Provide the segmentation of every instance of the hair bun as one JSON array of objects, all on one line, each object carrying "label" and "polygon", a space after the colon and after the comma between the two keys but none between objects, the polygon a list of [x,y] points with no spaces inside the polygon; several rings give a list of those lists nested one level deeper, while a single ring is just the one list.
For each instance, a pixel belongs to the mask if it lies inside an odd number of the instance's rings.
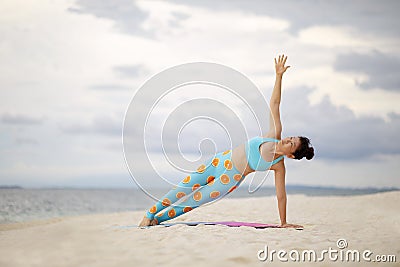
[{"label": "hair bun", "polygon": [[307,160],[311,160],[314,156],[314,149],[313,147],[309,147],[306,152],[306,158]]}]

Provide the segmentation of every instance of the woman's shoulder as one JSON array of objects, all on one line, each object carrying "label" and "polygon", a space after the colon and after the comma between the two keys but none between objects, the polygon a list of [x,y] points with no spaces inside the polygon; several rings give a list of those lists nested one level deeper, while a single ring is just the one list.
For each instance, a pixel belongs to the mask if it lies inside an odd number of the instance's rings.
[{"label": "woman's shoulder", "polygon": [[282,157],[283,158],[276,163],[277,164],[272,165],[270,169],[275,171],[284,170],[285,170],[285,166],[284,159],[286,158]]}]

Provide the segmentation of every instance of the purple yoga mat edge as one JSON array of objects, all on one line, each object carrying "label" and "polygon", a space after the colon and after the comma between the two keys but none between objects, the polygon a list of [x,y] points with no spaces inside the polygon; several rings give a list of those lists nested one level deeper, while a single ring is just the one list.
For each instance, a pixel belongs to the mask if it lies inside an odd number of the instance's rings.
[{"label": "purple yoga mat edge", "polygon": [[243,226],[259,228],[280,228],[280,226],[275,224],[268,224],[251,222],[247,222],[227,221],[217,221],[215,222],[178,222],[166,223],[162,223],[159,225],[166,226],[171,226],[181,224],[193,226],[201,224],[208,225],[222,225],[234,227],[238,227]]}]

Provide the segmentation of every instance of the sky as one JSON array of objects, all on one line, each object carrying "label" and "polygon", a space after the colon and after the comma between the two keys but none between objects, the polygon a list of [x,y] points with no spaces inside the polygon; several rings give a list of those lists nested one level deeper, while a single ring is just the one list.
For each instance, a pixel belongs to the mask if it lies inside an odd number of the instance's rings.
[{"label": "sky", "polygon": [[[283,53],[288,56],[287,64],[291,66],[284,75],[281,110],[284,136],[304,135],[310,138],[315,150],[315,158],[310,161],[285,160],[287,171],[286,184],[361,188],[370,187],[400,187],[400,144],[399,140],[400,122],[400,19],[397,13],[400,8],[399,1],[211,1],[55,0],[6,0],[0,2],[0,185],[18,185],[29,187],[136,187],[125,160],[122,133],[124,124],[141,133],[145,127],[132,120],[124,121],[129,105],[138,105],[137,117],[148,118],[148,152],[135,154],[135,174],[139,176],[144,187],[161,185],[160,179],[167,179],[169,183],[179,182],[185,175],[183,169],[187,170],[204,160],[211,152],[230,148],[229,138],[246,129],[250,137],[259,135],[241,98],[213,85],[190,85],[169,93],[162,98],[151,114],[147,114],[144,107],[153,105],[158,96],[155,91],[141,89],[144,84],[158,73],[178,65],[194,62],[210,62],[226,66],[241,73],[257,86],[259,93],[247,92],[248,99],[268,101],[274,84],[274,57]],[[217,120],[189,120],[204,113]],[[273,186],[272,174],[267,176],[264,186]],[[132,101],[139,92],[145,97],[138,103]],[[145,167],[150,161],[153,169]],[[144,142],[131,136],[133,141]]]}]

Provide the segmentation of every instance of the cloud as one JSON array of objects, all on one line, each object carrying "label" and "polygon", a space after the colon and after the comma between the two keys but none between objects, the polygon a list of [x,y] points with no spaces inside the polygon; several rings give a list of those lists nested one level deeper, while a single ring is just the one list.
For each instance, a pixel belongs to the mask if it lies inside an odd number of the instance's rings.
[{"label": "cloud", "polygon": [[397,138],[400,128],[400,114],[392,113],[389,121],[385,121],[383,118],[363,115],[357,117],[351,110],[344,106],[337,106],[333,105],[329,97],[325,96],[321,102],[315,105],[308,104],[307,96],[312,90],[305,88],[297,88],[288,92],[282,105],[282,118],[285,136],[298,135],[304,135],[309,137],[315,148],[316,156],[325,159],[344,159],[357,160],[369,158],[379,155],[400,155],[400,144],[392,141]]},{"label": "cloud", "polygon": [[35,139],[31,138],[16,137],[18,138],[15,138],[15,143],[18,145],[26,145],[24,144],[31,145],[36,145],[40,143]]},{"label": "cloud", "polygon": [[122,132],[122,119],[120,120],[114,118],[110,116],[105,115],[103,116],[97,116],[89,123],[83,124],[85,123],[79,123],[68,125],[63,125],[59,127],[64,133],[77,135],[84,134],[100,135],[113,136],[121,136]]},{"label": "cloud", "polygon": [[299,30],[317,25],[324,26],[335,25],[339,26],[346,25],[350,25],[364,32],[372,32],[376,34],[397,34],[400,23],[397,10],[400,10],[400,2],[395,0],[387,1],[383,4],[376,1],[336,1],[332,2],[328,1],[294,1],[273,1],[257,0],[249,2],[247,1],[221,1],[205,0],[201,1],[173,0],[173,2],[186,5],[204,7],[214,11],[222,10],[226,11],[231,10],[239,10],[243,12],[269,16],[275,18],[285,19],[290,21],[290,32],[296,34]]},{"label": "cloud", "polygon": [[139,76],[141,76],[148,73],[148,72],[143,65],[128,65],[124,66],[117,66],[113,68],[114,71],[123,77],[131,78],[135,78]]},{"label": "cloud", "polygon": [[[112,68],[114,72],[118,74],[119,78],[135,79],[136,80],[141,77],[143,77],[149,73],[149,72],[143,65],[139,64],[135,65],[124,65],[116,66]],[[100,91],[110,91],[108,92],[117,91],[127,91],[132,89],[132,86],[124,85],[110,83],[108,84],[99,84],[90,86],[89,88],[93,90]]]},{"label": "cloud", "polygon": [[138,35],[143,35],[152,36],[148,31],[144,31],[141,27],[141,23],[147,18],[147,14],[137,7],[135,1],[125,0],[100,1],[92,0],[79,0],[75,2],[78,7],[68,8],[68,11],[79,14],[91,14],[99,18],[109,19],[115,22],[117,27],[122,31],[128,34]]},{"label": "cloud", "polygon": [[121,91],[130,90],[131,88],[127,86],[118,85],[114,84],[103,84],[101,85],[96,85],[90,86],[90,89],[102,91]]},{"label": "cloud", "polygon": [[334,68],[339,71],[354,73],[363,73],[368,75],[368,80],[359,82],[360,87],[366,89],[380,88],[382,89],[394,91],[400,91],[400,78],[398,74],[400,73],[400,58],[382,53],[378,51],[375,51],[369,54],[351,53],[338,55],[335,63],[334,64]]},{"label": "cloud", "polygon": [[[325,95],[320,103],[310,104],[309,97],[315,90],[305,87],[296,87],[288,91],[283,91],[281,112],[283,125],[283,136],[302,135],[309,137],[316,151],[316,158],[327,160],[351,160],[370,159],[380,155],[400,155],[400,144],[392,142],[396,137],[400,129],[400,113],[390,113],[387,120],[377,116],[363,115],[358,116],[348,107],[333,104],[329,96]],[[215,150],[221,151],[233,144],[233,147],[246,141],[243,130],[250,134],[249,138],[254,135],[255,131],[249,117],[239,117],[232,112],[242,113],[242,106],[231,105],[232,110],[225,106],[226,102],[219,102],[215,99],[203,100],[199,99],[180,104],[173,110],[160,110],[167,119],[164,124],[160,118],[153,119],[150,117],[148,128],[146,132],[146,144],[150,152],[171,154],[188,153],[196,154],[200,151],[208,153]],[[211,118],[203,121],[196,121],[184,127],[185,122],[200,115]],[[211,143],[200,143],[205,137],[215,142],[216,147]],[[214,122],[219,121],[226,128],[228,135]],[[162,152],[161,143],[164,147]]]},{"label": "cloud", "polygon": [[[383,4],[370,1],[357,2],[287,1],[283,2],[251,1],[174,1],[165,2],[155,1],[99,1],[78,0],[70,2],[51,2],[41,5],[21,5],[20,1],[13,1],[4,9],[0,29],[5,41],[1,80],[2,84],[0,122],[4,129],[2,141],[2,181],[18,177],[33,184],[42,179],[59,184],[68,183],[73,176],[86,177],[104,172],[95,170],[96,166],[109,163],[108,172],[112,174],[122,169],[123,159],[119,159],[123,114],[132,96],[128,88],[138,88],[148,77],[143,77],[184,62],[201,61],[219,62],[239,70],[257,80],[263,91],[269,93],[273,83],[273,58],[279,50],[288,53],[293,66],[289,79],[284,81],[282,112],[285,136],[303,134],[310,137],[316,149],[316,161],[298,163],[305,168],[304,177],[316,176],[333,178],[344,174],[348,177],[359,176],[357,184],[367,184],[368,175],[378,181],[397,175],[399,148],[394,141],[399,131],[400,110],[397,104],[399,96],[391,84],[370,75],[360,65],[350,69],[333,69],[337,54],[354,55],[354,50],[366,57],[374,49],[385,55],[399,55],[397,2],[388,1]],[[201,143],[203,136],[212,136],[218,145],[218,151],[229,144],[229,140],[219,128],[207,122],[196,121],[184,128],[178,140],[176,129],[186,121],[184,111],[188,117],[199,114],[206,105],[210,114],[233,128],[233,133],[238,133],[238,119],[216,105],[198,102],[175,109],[165,125],[164,141],[170,152],[178,142],[184,156],[200,152],[206,152],[214,148],[211,143]],[[380,154],[391,159],[392,168],[388,170],[386,161],[380,165],[367,168],[371,158]],[[366,83],[373,88],[379,83],[382,90],[363,90],[354,80]],[[150,136],[156,149],[160,135],[155,131]],[[323,162],[318,173],[310,170],[319,159]],[[42,123],[41,114],[50,114],[41,127],[31,127]],[[154,162],[163,168],[165,159],[159,156]],[[332,162],[343,168],[333,174],[328,167],[335,168]],[[17,163],[38,164],[33,170]],[[132,125],[138,133],[144,129],[133,121]],[[334,49],[330,40],[320,36],[334,36]],[[363,172],[347,173],[352,168],[360,168]],[[385,120],[364,114],[381,115]],[[29,138],[39,140],[39,148]],[[163,126],[156,118],[155,126]],[[2,116],[7,111],[15,115]],[[75,168],[77,164],[82,164],[83,169]],[[250,123],[243,123],[248,131]],[[368,171],[375,168],[382,173]],[[138,117],[144,109],[138,108]],[[62,175],[63,180],[53,180]],[[141,107],[147,103],[135,103]],[[139,166],[145,172],[144,163]],[[61,162],[63,166],[53,169]]]},{"label": "cloud", "polygon": [[25,125],[33,125],[42,124],[42,123],[44,119],[42,118],[38,118],[23,114],[12,114],[6,113],[1,116],[1,122],[3,122],[5,124]]},{"label": "cloud", "polygon": [[181,23],[185,22],[186,19],[190,18],[190,15],[180,12],[175,11],[170,14],[176,19],[173,19],[169,21],[169,25],[174,28],[178,28],[182,27]]},{"label": "cloud", "polygon": [[[69,8],[68,11],[80,14],[91,14],[99,18],[109,19],[115,23],[117,27],[127,34],[134,35],[139,35],[152,39],[156,37],[155,31],[162,29],[170,31],[170,34],[175,34],[175,29],[184,28],[183,24],[188,22],[187,20],[193,16],[203,12],[208,13],[206,9],[202,10],[190,8],[186,8],[187,1],[181,3],[185,5],[178,5],[171,3],[174,1],[135,1],[123,0],[111,1],[79,0],[75,3],[79,6],[75,8]],[[281,29],[281,17],[278,19],[267,19],[262,23],[256,23],[250,20],[244,21],[234,21],[236,29],[242,27],[241,30],[255,30],[259,28],[270,28]],[[205,2],[203,7],[211,8],[215,11],[223,12],[242,11],[240,2],[234,2],[224,3],[223,8],[219,8],[218,3],[210,2]],[[222,13],[212,17],[212,21],[203,21],[204,25],[190,25],[200,29],[207,25],[212,23],[214,27],[223,27],[226,31],[232,22],[221,18]],[[172,13],[167,12],[171,7],[175,9]],[[253,4],[253,11],[258,9]],[[191,3],[196,7],[196,2]],[[211,31],[216,29],[207,28]],[[288,28],[285,23],[284,28]]]}]

